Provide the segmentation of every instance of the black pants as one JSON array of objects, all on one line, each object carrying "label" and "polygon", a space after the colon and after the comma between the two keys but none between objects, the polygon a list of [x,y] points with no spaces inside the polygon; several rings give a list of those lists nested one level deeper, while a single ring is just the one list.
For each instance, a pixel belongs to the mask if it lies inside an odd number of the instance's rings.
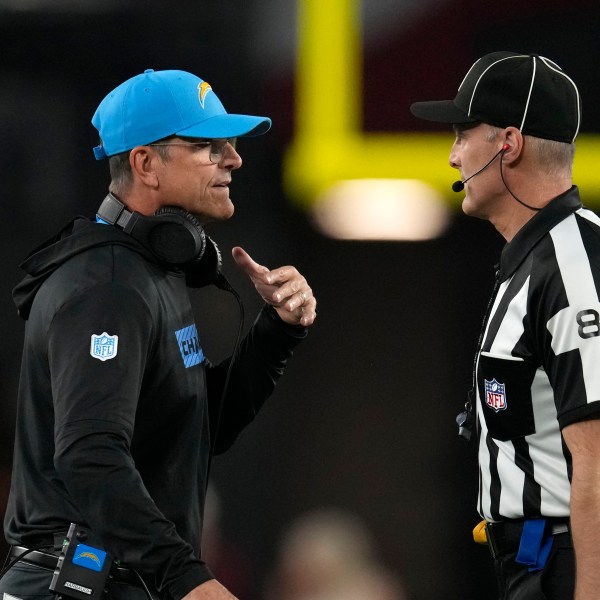
[{"label": "black pants", "polygon": [[[55,594],[48,589],[52,579],[53,571],[34,565],[18,562],[5,575],[0,581],[0,600],[4,600],[4,593],[21,600],[56,600]],[[114,600],[148,600],[144,590],[140,587],[122,583],[109,582],[108,598]]]},{"label": "black pants", "polygon": [[573,600],[575,581],[575,564],[573,547],[570,533],[562,533],[554,536],[553,546],[547,564],[543,570],[535,572],[529,572],[528,567],[515,562],[516,552],[503,554],[495,560],[495,569],[499,592],[499,600]]}]

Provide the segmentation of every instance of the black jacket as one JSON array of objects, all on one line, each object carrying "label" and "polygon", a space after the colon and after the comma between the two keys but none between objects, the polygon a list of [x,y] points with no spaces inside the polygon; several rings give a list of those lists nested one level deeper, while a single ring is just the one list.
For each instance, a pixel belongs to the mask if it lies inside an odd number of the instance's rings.
[{"label": "black jacket", "polygon": [[158,264],[140,244],[118,229],[79,218],[67,226],[58,236],[32,253],[22,266],[28,275],[14,290],[14,299],[26,325],[18,405],[12,485],[5,522],[5,535],[9,544],[36,545],[75,522],[87,525],[98,535],[111,554],[147,576],[164,597],[179,598],[212,576],[200,557],[199,547],[210,449],[217,453],[227,449],[269,396],[296,344],[307,334],[304,329],[285,325],[271,309],[264,308],[241,344],[232,369],[218,434],[212,431],[229,361],[213,366],[205,358],[191,308],[184,273]]}]

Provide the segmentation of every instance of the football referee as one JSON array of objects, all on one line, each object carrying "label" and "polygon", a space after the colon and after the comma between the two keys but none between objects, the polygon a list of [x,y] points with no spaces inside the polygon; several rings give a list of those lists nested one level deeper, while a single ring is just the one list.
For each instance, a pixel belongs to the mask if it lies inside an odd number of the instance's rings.
[{"label": "football referee", "polygon": [[416,117],[452,125],[456,136],[449,157],[450,165],[459,170],[461,179],[452,186],[455,191],[466,191],[462,206],[466,214],[490,221],[506,241],[496,273],[496,283],[484,322],[476,355],[473,391],[465,410],[457,420],[467,438],[471,428],[478,441],[479,483],[478,511],[484,520],[474,533],[476,540],[487,542],[494,560],[501,600],[565,599],[589,600],[600,596],[600,218],[582,206],[577,186],[572,185],[572,162],[581,119],[580,96],[574,81],[554,62],[544,57],[503,51],[484,55],[469,69],[453,101],[415,102],[410,109]]}]

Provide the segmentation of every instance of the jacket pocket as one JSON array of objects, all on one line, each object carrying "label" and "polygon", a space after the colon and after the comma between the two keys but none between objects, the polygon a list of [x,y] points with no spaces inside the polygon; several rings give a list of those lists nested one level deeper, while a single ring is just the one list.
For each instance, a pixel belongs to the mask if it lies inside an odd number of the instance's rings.
[{"label": "jacket pocket", "polygon": [[519,358],[498,357],[482,351],[479,358],[478,375],[478,388],[483,413],[489,433],[492,437],[501,441],[507,441],[535,433],[535,426],[531,394],[531,385],[535,374],[536,366]]}]

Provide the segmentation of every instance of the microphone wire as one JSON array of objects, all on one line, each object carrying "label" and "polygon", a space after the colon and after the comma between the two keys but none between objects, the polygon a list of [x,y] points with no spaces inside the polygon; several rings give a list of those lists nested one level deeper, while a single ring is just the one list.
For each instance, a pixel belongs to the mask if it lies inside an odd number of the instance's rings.
[{"label": "microphone wire", "polygon": [[488,168],[497,157],[505,152],[507,148],[503,147],[484,165],[478,170],[463,180],[459,180],[454,182],[451,187],[454,192],[459,192],[463,191],[466,182],[467,182]]},{"label": "microphone wire", "polygon": [[531,210],[536,212],[542,209],[539,207],[535,207],[525,203],[516,196],[509,187],[506,182],[504,176],[502,165],[502,160],[505,150],[503,149],[501,158],[500,163],[500,173],[502,181],[510,195],[519,203],[525,207]]}]

